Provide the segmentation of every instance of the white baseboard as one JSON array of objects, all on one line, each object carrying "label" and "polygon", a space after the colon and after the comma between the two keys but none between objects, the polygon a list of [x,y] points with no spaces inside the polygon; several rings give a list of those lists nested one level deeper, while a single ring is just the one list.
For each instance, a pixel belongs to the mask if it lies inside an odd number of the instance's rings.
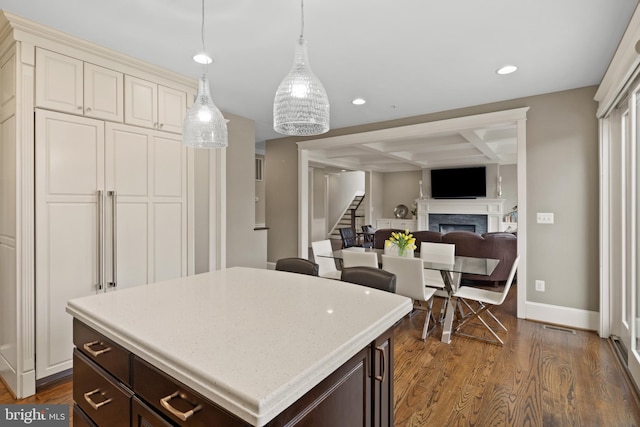
[{"label": "white baseboard", "polygon": [[530,320],[586,330],[599,331],[599,312],[552,305],[533,302],[526,302],[526,312],[525,319]]},{"label": "white baseboard", "polygon": [[267,269],[270,270],[275,270],[275,267],[276,263],[274,262],[267,262]]},{"label": "white baseboard", "polygon": [[19,399],[28,397],[34,395],[36,392],[35,370],[28,371],[19,375],[8,362],[5,358],[0,355],[0,374],[2,382],[6,385],[12,395]]}]

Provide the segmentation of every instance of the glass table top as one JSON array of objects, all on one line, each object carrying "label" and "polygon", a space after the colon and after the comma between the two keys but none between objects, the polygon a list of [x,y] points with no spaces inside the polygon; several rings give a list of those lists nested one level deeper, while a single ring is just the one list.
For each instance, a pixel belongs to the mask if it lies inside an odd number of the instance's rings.
[{"label": "glass table top", "polygon": [[[423,260],[424,268],[434,270],[447,271],[457,273],[464,273],[490,276],[500,261],[496,259],[468,257],[464,256],[455,256],[455,260],[454,264],[448,264],[424,261]],[[375,252],[378,256],[378,262],[382,264],[382,256],[385,250],[381,249],[354,247],[343,249],[331,252],[332,253],[317,254],[317,256],[338,259],[343,259],[343,251]],[[415,257],[419,258],[421,254],[415,253]]]}]

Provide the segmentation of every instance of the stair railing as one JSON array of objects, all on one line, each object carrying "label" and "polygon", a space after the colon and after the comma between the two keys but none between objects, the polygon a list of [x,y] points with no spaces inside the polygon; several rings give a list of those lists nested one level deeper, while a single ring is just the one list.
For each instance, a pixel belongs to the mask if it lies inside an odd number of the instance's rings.
[{"label": "stair railing", "polygon": [[[363,191],[356,191],[350,202],[346,206],[339,218],[337,222],[332,227],[328,234],[329,236],[333,234],[336,230],[340,224],[342,220],[349,210],[349,215],[351,228],[355,230],[355,226],[357,215],[356,213],[362,202],[364,200],[365,194]],[[352,206],[357,199],[357,204],[354,209]]]}]

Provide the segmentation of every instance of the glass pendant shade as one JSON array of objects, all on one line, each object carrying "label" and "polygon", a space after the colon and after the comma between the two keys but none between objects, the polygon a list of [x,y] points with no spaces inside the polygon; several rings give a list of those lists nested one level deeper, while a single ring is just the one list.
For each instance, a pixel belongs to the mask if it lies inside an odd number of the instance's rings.
[{"label": "glass pendant shade", "polygon": [[275,96],[273,113],[274,117],[274,130],[282,134],[296,136],[308,136],[326,133],[329,129],[330,107],[327,94],[322,84],[310,69],[307,54],[306,43],[302,35],[296,45],[294,63],[289,73],[280,84]]},{"label": "glass pendant shade", "polygon": [[204,76],[199,79],[198,92],[194,103],[187,111],[183,124],[182,140],[184,145],[196,148],[224,148],[228,146],[228,138],[227,121],[213,102],[210,93],[208,78]]}]

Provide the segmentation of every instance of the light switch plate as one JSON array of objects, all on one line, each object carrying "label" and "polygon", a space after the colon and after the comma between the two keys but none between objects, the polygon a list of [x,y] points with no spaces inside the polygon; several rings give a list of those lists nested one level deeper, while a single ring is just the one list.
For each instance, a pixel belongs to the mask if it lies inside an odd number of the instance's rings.
[{"label": "light switch plate", "polygon": [[553,224],[554,222],[554,214],[552,213],[537,213],[537,223],[542,224]]}]

